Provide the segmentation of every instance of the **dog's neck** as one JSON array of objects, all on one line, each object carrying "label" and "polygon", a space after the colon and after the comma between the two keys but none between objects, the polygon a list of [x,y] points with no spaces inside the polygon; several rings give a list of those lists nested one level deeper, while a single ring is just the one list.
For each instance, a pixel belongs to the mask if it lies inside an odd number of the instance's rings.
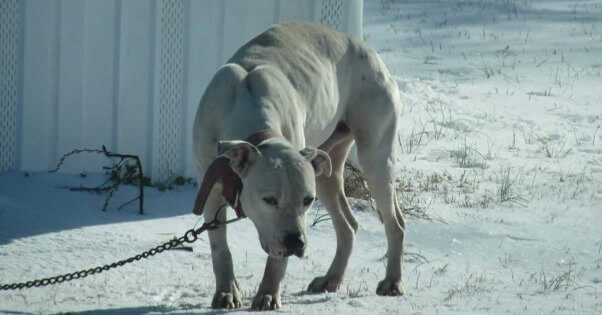
[{"label": "dog's neck", "polygon": [[[224,139],[234,139],[243,140],[251,135],[260,133],[265,130],[271,130],[296,148],[301,149],[305,146],[304,127],[306,114],[301,111],[302,106],[298,106],[300,100],[286,77],[277,75],[272,71],[261,71],[261,75],[249,74],[237,88],[236,102],[227,118],[230,131],[228,135],[225,135]],[[270,90],[260,83],[264,80],[270,83]],[[285,94],[281,91],[292,91]]]},{"label": "dog's neck", "polygon": [[267,130],[262,130],[254,133],[245,139],[245,141],[250,143],[257,147],[258,147],[265,141],[274,138],[278,138],[282,136],[281,133],[276,132],[272,130],[266,129]]}]

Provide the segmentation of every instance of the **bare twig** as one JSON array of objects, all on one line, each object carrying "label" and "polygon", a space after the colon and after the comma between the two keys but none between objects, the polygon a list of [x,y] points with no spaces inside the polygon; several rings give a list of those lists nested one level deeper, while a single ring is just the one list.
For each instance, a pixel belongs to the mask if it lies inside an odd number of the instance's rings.
[{"label": "bare twig", "polygon": [[[120,184],[128,184],[134,181],[138,181],[139,194],[137,197],[119,206],[119,210],[137,200],[139,201],[139,214],[144,214],[143,206],[144,204],[144,190],[145,178],[143,174],[140,158],[136,155],[126,154],[121,154],[108,151],[103,144],[101,150],[93,149],[76,149],[64,155],[60,158],[56,168],[48,172],[57,172],[68,157],[81,153],[90,153],[103,154],[109,158],[119,158],[120,160],[112,166],[104,166],[103,169],[109,177],[100,185],[93,187],[87,187],[83,186],[75,187],[68,187],[72,191],[81,191],[102,193],[106,192],[107,196],[105,199],[102,210],[105,211],[108,205],[109,200],[118,188]],[[126,165],[126,178],[121,178],[121,167]],[[127,163],[132,160],[136,163],[134,167]],[[135,179],[131,178],[135,175]],[[112,185],[108,183],[112,181]],[[137,169],[134,172],[133,168]]]},{"label": "bare twig", "polygon": [[57,172],[60,168],[64,162],[66,158],[76,154],[83,153],[104,153],[103,151],[94,149],[76,149],[64,155],[60,158],[58,163],[55,169],[48,171],[51,172]]},{"label": "bare twig", "polygon": [[102,149],[107,157],[118,157],[122,159],[122,161],[125,159],[134,159],[136,163],[136,167],[138,168],[138,178],[139,196],[138,201],[139,199],[139,214],[143,214],[144,195],[143,182],[144,181],[142,167],[139,157],[137,155],[121,154],[110,152],[107,151],[105,146],[103,144]]}]

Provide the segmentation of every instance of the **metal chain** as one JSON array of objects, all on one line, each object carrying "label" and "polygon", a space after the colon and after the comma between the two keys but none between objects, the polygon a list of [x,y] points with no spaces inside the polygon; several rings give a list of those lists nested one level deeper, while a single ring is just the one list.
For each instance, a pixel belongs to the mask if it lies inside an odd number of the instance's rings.
[{"label": "metal chain", "polygon": [[87,277],[87,276],[101,273],[117,267],[120,267],[133,262],[148,258],[157,254],[176,247],[184,243],[193,243],[198,239],[198,235],[207,230],[212,230],[217,229],[219,225],[232,223],[242,218],[237,218],[221,222],[217,218],[207,223],[207,222],[197,229],[189,229],[184,235],[177,239],[173,239],[158,246],[142,253],[134,256],[114,263],[62,275],[36,280],[18,283],[6,284],[0,284],[0,291],[7,290],[14,290],[26,288],[47,286],[70,281]]}]

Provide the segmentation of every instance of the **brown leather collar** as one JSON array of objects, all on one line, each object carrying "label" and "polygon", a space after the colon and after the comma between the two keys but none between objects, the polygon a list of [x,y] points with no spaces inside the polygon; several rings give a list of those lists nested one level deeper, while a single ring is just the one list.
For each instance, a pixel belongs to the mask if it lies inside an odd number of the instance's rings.
[{"label": "brown leather collar", "polygon": [[[222,195],[224,198],[236,212],[237,218],[246,217],[239,199],[243,186],[240,178],[231,168],[229,159],[225,157],[217,157],[210,165],[206,171],[202,180],[199,191],[196,198],[193,213],[197,215],[202,215],[207,200],[214,185],[221,179],[223,188]],[[266,140],[281,136],[275,132],[270,130],[263,130],[249,136],[245,141],[257,146]]]}]

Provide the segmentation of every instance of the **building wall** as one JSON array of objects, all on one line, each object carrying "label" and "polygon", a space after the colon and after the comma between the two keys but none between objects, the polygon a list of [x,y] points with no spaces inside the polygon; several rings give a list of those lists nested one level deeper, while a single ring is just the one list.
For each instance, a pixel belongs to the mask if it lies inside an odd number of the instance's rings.
[{"label": "building wall", "polygon": [[0,171],[17,168],[17,121],[20,98],[19,84],[20,80],[21,49],[20,42],[22,27],[21,23],[22,9],[22,3],[18,0],[2,0],[0,3]]},{"label": "building wall", "polygon": [[[232,55],[239,46],[274,23],[287,20],[317,21],[361,38],[362,0],[227,0],[223,1],[163,0],[86,0],[1,0],[0,5],[0,73],[2,80],[0,87],[0,169],[46,170],[54,168],[61,155],[78,148],[99,148],[104,144],[111,151],[140,155],[146,172],[156,180],[164,180],[176,175],[196,176],[192,161],[191,131],[196,108],[205,87],[219,66]],[[81,155],[69,159],[61,169],[68,172],[98,171],[105,161],[101,156]]]}]

